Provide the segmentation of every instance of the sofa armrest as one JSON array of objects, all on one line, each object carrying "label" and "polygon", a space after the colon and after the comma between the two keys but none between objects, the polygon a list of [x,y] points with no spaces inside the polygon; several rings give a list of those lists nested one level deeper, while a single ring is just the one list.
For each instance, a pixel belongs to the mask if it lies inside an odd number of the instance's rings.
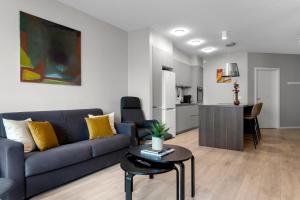
[{"label": "sofa armrest", "polygon": [[25,199],[25,174],[24,151],[24,147],[22,143],[17,142],[3,138],[0,138],[0,177],[11,179],[13,182],[13,186],[7,196],[9,200],[18,200]]},{"label": "sofa armrest", "polygon": [[135,144],[136,134],[136,127],[134,123],[116,123],[115,126],[116,124],[116,129],[118,134],[125,134],[130,136],[131,138],[131,144],[133,145]]},{"label": "sofa armrest", "polygon": [[143,124],[143,127],[146,128],[152,128],[152,127],[154,123],[158,123],[158,121],[156,120],[145,120]]}]

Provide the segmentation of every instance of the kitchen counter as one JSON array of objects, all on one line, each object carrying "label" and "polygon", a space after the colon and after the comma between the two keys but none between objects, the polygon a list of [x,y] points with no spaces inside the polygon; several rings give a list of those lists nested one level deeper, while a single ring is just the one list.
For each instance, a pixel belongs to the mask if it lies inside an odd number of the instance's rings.
[{"label": "kitchen counter", "polygon": [[176,104],[176,106],[190,106],[199,105],[199,103],[179,103],[181,104]]},{"label": "kitchen counter", "polygon": [[176,107],[176,132],[177,134],[182,133],[188,131],[192,129],[198,128],[199,124],[199,105],[196,103],[190,103],[192,104],[186,103],[182,103],[184,104],[178,104]]}]

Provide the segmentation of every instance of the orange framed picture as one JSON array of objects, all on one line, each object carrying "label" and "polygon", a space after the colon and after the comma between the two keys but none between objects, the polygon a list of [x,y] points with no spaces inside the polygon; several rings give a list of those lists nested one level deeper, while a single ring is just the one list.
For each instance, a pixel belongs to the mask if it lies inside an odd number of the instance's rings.
[{"label": "orange framed picture", "polygon": [[231,83],[232,81],[230,77],[225,77],[221,76],[223,75],[223,69],[217,69],[217,83]]}]

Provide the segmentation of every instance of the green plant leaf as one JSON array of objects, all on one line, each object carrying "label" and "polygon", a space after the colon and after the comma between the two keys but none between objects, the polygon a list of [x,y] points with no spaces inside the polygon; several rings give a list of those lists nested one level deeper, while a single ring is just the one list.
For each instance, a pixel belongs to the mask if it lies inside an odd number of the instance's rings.
[{"label": "green plant leaf", "polygon": [[163,139],[164,139],[165,134],[168,132],[169,128],[166,128],[166,124],[164,124],[161,122],[156,122],[158,123],[154,123],[152,126],[152,131],[151,129],[152,135],[153,137],[157,137]]}]

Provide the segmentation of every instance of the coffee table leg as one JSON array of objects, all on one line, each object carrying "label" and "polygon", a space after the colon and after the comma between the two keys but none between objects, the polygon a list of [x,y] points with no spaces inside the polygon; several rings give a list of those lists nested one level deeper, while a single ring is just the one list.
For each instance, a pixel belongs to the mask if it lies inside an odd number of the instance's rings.
[{"label": "coffee table leg", "polygon": [[183,162],[179,163],[178,164],[180,168],[180,200],[184,200],[185,198],[185,166]]},{"label": "coffee table leg", "polygon": [[126,200],[132,200],[133,183],[133,179],[134,175],[129,173],[126,174],[125,182],[126,198]]},{"label": "coffee table leg", "polygon": [[195,163],[194,156],[192,156],[191,159],[191,196],[194,197],[195,195]]},{"label": "coffee table leg", "polygon": [[179,200],[179,184],[180,186],[179,179],[179,171],[177,167],[175,165],[174,168],[176,172],[176,199]]}]

